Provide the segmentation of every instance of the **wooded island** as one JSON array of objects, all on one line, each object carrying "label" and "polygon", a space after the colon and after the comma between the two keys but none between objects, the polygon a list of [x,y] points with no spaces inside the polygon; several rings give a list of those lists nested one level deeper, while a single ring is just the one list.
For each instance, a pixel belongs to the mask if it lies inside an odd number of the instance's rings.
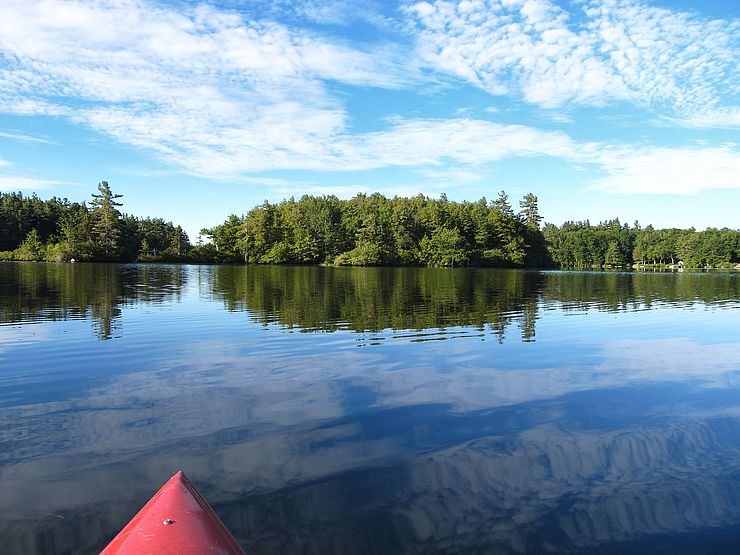
[{"label": "wooded island", "polygon": [[151,261],[212,263],[374,265],[449,267],[501,267],[626,268],[635,265],[678,265],[695,268],[720,268],[740,265],[740,230],[726,229],[657,229],[622,223],[617,219],[592,225],[589,221],[542,225],[536,195],[526,194],[515,211],[504,190],[492,201],[482,198],[475,202],[450,202],[443,193],[438,200],[424,196],[387,198],[380,194],[360,194],[346,201],[333,196],[309,196],[256,206],[244,216],[230,215],[223,224],[200,231],[205,240],[193,245],[182,228],[160,218],[139,218],[119,212],[121,195],[114,194],[106,181],[102,181],[89,204],[55,197],[47,200],[15,193],[0,193],[0,260],[53,261]]}]

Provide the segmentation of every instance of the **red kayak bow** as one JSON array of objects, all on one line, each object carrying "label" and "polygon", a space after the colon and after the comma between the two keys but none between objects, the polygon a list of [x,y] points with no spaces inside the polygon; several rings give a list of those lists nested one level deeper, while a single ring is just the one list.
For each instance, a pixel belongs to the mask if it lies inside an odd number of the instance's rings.
[{"label": "red kayak bow", "polygon": [[145,505],[101,553],[101,555],[126,555],[130,554],[143,555],[177,554],[184,555],[203,555],[207,554],[244,555],[242,550],[224,526],[210,506],[182,471],[178,471]]}]

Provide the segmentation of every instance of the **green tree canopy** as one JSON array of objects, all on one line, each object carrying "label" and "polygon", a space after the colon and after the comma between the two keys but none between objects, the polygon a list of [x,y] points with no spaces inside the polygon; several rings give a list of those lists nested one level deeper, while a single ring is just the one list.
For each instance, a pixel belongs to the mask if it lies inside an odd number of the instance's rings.
[{"label": "green tree canopy", "polygon": [[93,194],[91,204],[93,208],[92,214],[93,220],[93,232],[97,246],[106,258],[112,258],[119,254],[121,233],[120,226],[121,215],[117,208],[123,204],[115,201],[123,195],[113,194],[107,181],[102,181],[98,186],[98,193]]}]

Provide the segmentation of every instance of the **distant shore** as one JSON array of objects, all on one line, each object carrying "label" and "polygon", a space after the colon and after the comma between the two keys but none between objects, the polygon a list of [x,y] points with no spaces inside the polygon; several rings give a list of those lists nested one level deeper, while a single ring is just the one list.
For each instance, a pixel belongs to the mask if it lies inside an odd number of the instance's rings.
[{"label": "distant shore", "polygon": [[740,269],[740,230],[709,228],[703,231],[691,229],[662,229],[610,220],[593,225],[587,220],[543,225],[536,195],[523,195],[516,210],[503,190],[493,199],[455,202],[442,195],[438,198],[422,196],[388,198],[380,194],[359,194],[346,201],[333,196],[303,196],[297,200],[292,197],[273,205],[266,201],[241,216],[229,215],[221,225],[202,229],[194,246],[181,226],[158,218],[140,218],[119,212],[122,196],[114,193],[106,181],[102,181],[89,204],[54,198],[46,200],[17,193],[0,193],[0,260],[66,262],[70,261],[129,262],[280,264],[352,266],[535,268],[668,270],[695,269]]}]

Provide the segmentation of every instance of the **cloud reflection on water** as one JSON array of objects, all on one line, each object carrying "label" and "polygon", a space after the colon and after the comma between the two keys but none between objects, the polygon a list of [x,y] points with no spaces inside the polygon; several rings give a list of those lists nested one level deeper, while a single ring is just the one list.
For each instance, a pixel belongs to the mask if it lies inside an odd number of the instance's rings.
[{"label": "cloud reflection on water", "polygon": [[[137,488],[121,488],[114,475],[130,476],[133,467],[141,484],[155,484],[175,468],[184,467],[201,482],[253,552],[298,552],[307,541],[319,552],[339,541],[342,546],[361,553],[370,547],[354,543],[368,537],[356,527],[373,525],[392,535],[398,550],[423,552],[427,549],[462,550],[488,537],[492,548],[519,552],[547,546],[575,547],[630,540],[646,535],[720,526],[740,520],[734,505],[739,491],[727,483],[740,473],[740,451],[733,434],[740,431],[740,415],[732,402],[718,403],[696,384],[735,389],[740,361],[740,344],[702,345],[688,339],[626,340],[609,343],[551,368],[498,368],[481,364],[486,355],[467,348],[427,350],[404,366],[379,351],[302,352],[288,361],[280,350],[260,354],[253,340],[237,345],[222,340],[198,343],[153,370],[127,373],[75,400],[3,410],[2,511],[32,537],[40,528],[53,535],[83,524],[90,490],[105,492],[104,499],[122,498],[120,503],[98,507],[100,530],[135,504]],[[17,511],[29,498],[73,522],[34,519],[35,510]],[[344,496],[356,491],[355,480],[368,490],[348,523]],[[455,359],[463,362],[452,372],[444,370]],[[278,517],[267,517],[279,501]],[[23,421],[21,432],[7,425]],[[646,365],[645,360],[670,361]]]},{"label": "cloud reflection on water", "polygon": [[[722,327],[731,320],[734,278],[695,278],[591,274],[459,273],[400,271],[341,272],[295,269],[196,268],[175,275],[177,296],[159,296],[171,274],[161,271],[149,297],[124,303],[117,325],[123,332],[116,342],[60,335],[66,321],[34,319],[46,335],[33,349],[15,345],[0,353],[4,366],[0,381],[0,530],[10,553],[95,552],[176,468],[185,468],[250,553],[330,553],[462,551],[520,552],[587,549],[647,538],[740,525],[740,410],[737,401],[740,343]],[[412,341],[414,334],[478,332],[482,322],[485,333],[498,334],[518,322],[524,340],[533,338],[536,321],[537,341]],[[65,273],[60,278],[49,269],[61,292],[88,290]],[[324,280],[312,300],[300,299],[307,278]],[[130,291],[141,276],[132,270],[114,291]],[[388,300],[387,283],[404,284],[394,301]],[[377,342],[383,344],[357,350],[358,340]],[[409,297],[418,311],[408,317]]]}]

